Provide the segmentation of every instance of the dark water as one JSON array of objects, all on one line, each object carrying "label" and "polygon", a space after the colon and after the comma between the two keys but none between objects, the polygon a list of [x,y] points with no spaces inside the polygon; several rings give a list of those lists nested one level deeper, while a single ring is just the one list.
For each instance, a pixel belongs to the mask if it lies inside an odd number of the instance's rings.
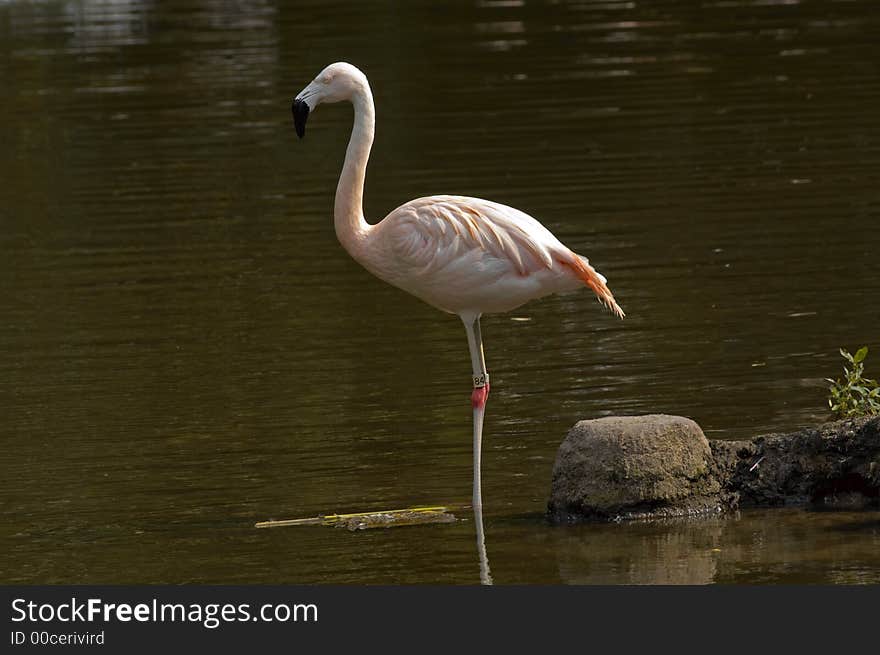
[{"label": "dark water", "polygon": [[471,514],[458,524],[353,533],[325,528],[252,529],[256,520],[439,503],[467,504],[470,497],[470,366],[461,323],[377,281],[351,261],[335,240],[331,223],[332,197],[350,127],[350,108],[321,107],[304,142],[296,142],[289,117],[289,101],[325,64],[348,59],[368,73],[376,96],[378,124],[365,208],[373,222],[410,197],[448,192],[490,197],[530,212],[605,273],[629,318],[617,322],[584,293],[546,299],[482,322],[493,386],[483,447],[487,551],[496,583],[880,582],[880,520],[876,513],[753,512],[695,523],[549,527],[542,520],[556,447],[575,420],[609,414],[663,412],[693,416],[711,438],[741,438],[825,421],[825,378],[839,374],[838,346],[870,345],[867,372],[880,373],[880,269],[880,15],[874,1],[472,2],[437,9],[426,3],[125,2],[0,2],[0,513],[2,582],[478,582]]}]

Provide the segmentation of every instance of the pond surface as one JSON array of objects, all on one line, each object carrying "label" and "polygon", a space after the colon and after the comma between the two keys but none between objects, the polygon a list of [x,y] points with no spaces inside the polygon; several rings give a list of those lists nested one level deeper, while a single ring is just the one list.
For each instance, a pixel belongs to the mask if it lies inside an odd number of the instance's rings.
[{"label": "pond surface", "polygon": [[328,528],[253,529],[255,521],[422,505],[469,503],[471,483],[470,366],[462,324],[368,275],[338,245],[332,227],[333,194],[350,129],[351,109],[323,106],[310,120],[306,140],[294,139],[289,101],[326,63],[347,59],[368,73],[377,101],[377,137],[367,179],[366,214],[374,222],[407,199],[441,192],[486,197],[527,210],[605,273],[628,318],[617,322],[585,293],[548,298],[482,322],[493,386],[484,439],[483,489],[488,555],[496,583],[880,582],[880,520],[877,513],[754,512],[697,522],[553,528],[542,521],[556,448],[574,421],[612,414],[673,413],[695,418],[710,438],[744,438],[826,421],[826,378],[840,374],[839,347],[871,346],[866,372],[880,375],[880,44],[875,1],[469,2],[435,10],[430,3],[44,1],[0,1],[0,512],[0,581],[29,583],[477,583],[479,576],[470,511],[457,510],[461,523],[352,533]]}]

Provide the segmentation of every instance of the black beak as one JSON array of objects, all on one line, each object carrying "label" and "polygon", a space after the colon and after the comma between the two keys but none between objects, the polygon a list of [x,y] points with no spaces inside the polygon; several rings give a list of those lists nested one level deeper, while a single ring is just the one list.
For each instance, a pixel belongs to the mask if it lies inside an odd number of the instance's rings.
[{"label": "black beak", "polygon": [[294,123],[296,133],[299,138],[303,138],[306,124],[309,113],[309,106],[304,100],[295,99],[291,107]]}]

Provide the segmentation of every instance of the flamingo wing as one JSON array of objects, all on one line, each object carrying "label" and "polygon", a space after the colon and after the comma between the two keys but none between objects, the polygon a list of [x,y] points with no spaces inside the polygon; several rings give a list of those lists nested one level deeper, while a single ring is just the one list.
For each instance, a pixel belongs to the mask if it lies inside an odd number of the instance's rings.
[{"label": "flamingo wing", "polygon": [[438,270],[463,259],[479,260],[486,264],[503,264],[510,270],[520,275],[527,275],[543,268],[552,269],[560,256],[572,253],[535,219],[516,209],[481,199],[458,196],[432,196],[414,200],[394,210],[382,223],[388,223],[388,241],[395,257],[415,267]]}]

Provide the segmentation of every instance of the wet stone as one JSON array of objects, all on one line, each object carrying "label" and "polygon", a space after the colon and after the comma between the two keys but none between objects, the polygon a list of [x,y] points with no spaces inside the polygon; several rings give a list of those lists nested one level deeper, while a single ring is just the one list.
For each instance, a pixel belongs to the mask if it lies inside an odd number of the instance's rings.
[{"label": "wet stone", "polygon": [[684,516],[719,512],[726,508],[728,501],[714,472],[711,447],[698,424],[685,417],[657,414],[644,416],[609,417],[578,422],[569,432],[558,451],[553,471],[551,497],[548,507],[550,517],[558,522],[586,519],[615,520]]}]

